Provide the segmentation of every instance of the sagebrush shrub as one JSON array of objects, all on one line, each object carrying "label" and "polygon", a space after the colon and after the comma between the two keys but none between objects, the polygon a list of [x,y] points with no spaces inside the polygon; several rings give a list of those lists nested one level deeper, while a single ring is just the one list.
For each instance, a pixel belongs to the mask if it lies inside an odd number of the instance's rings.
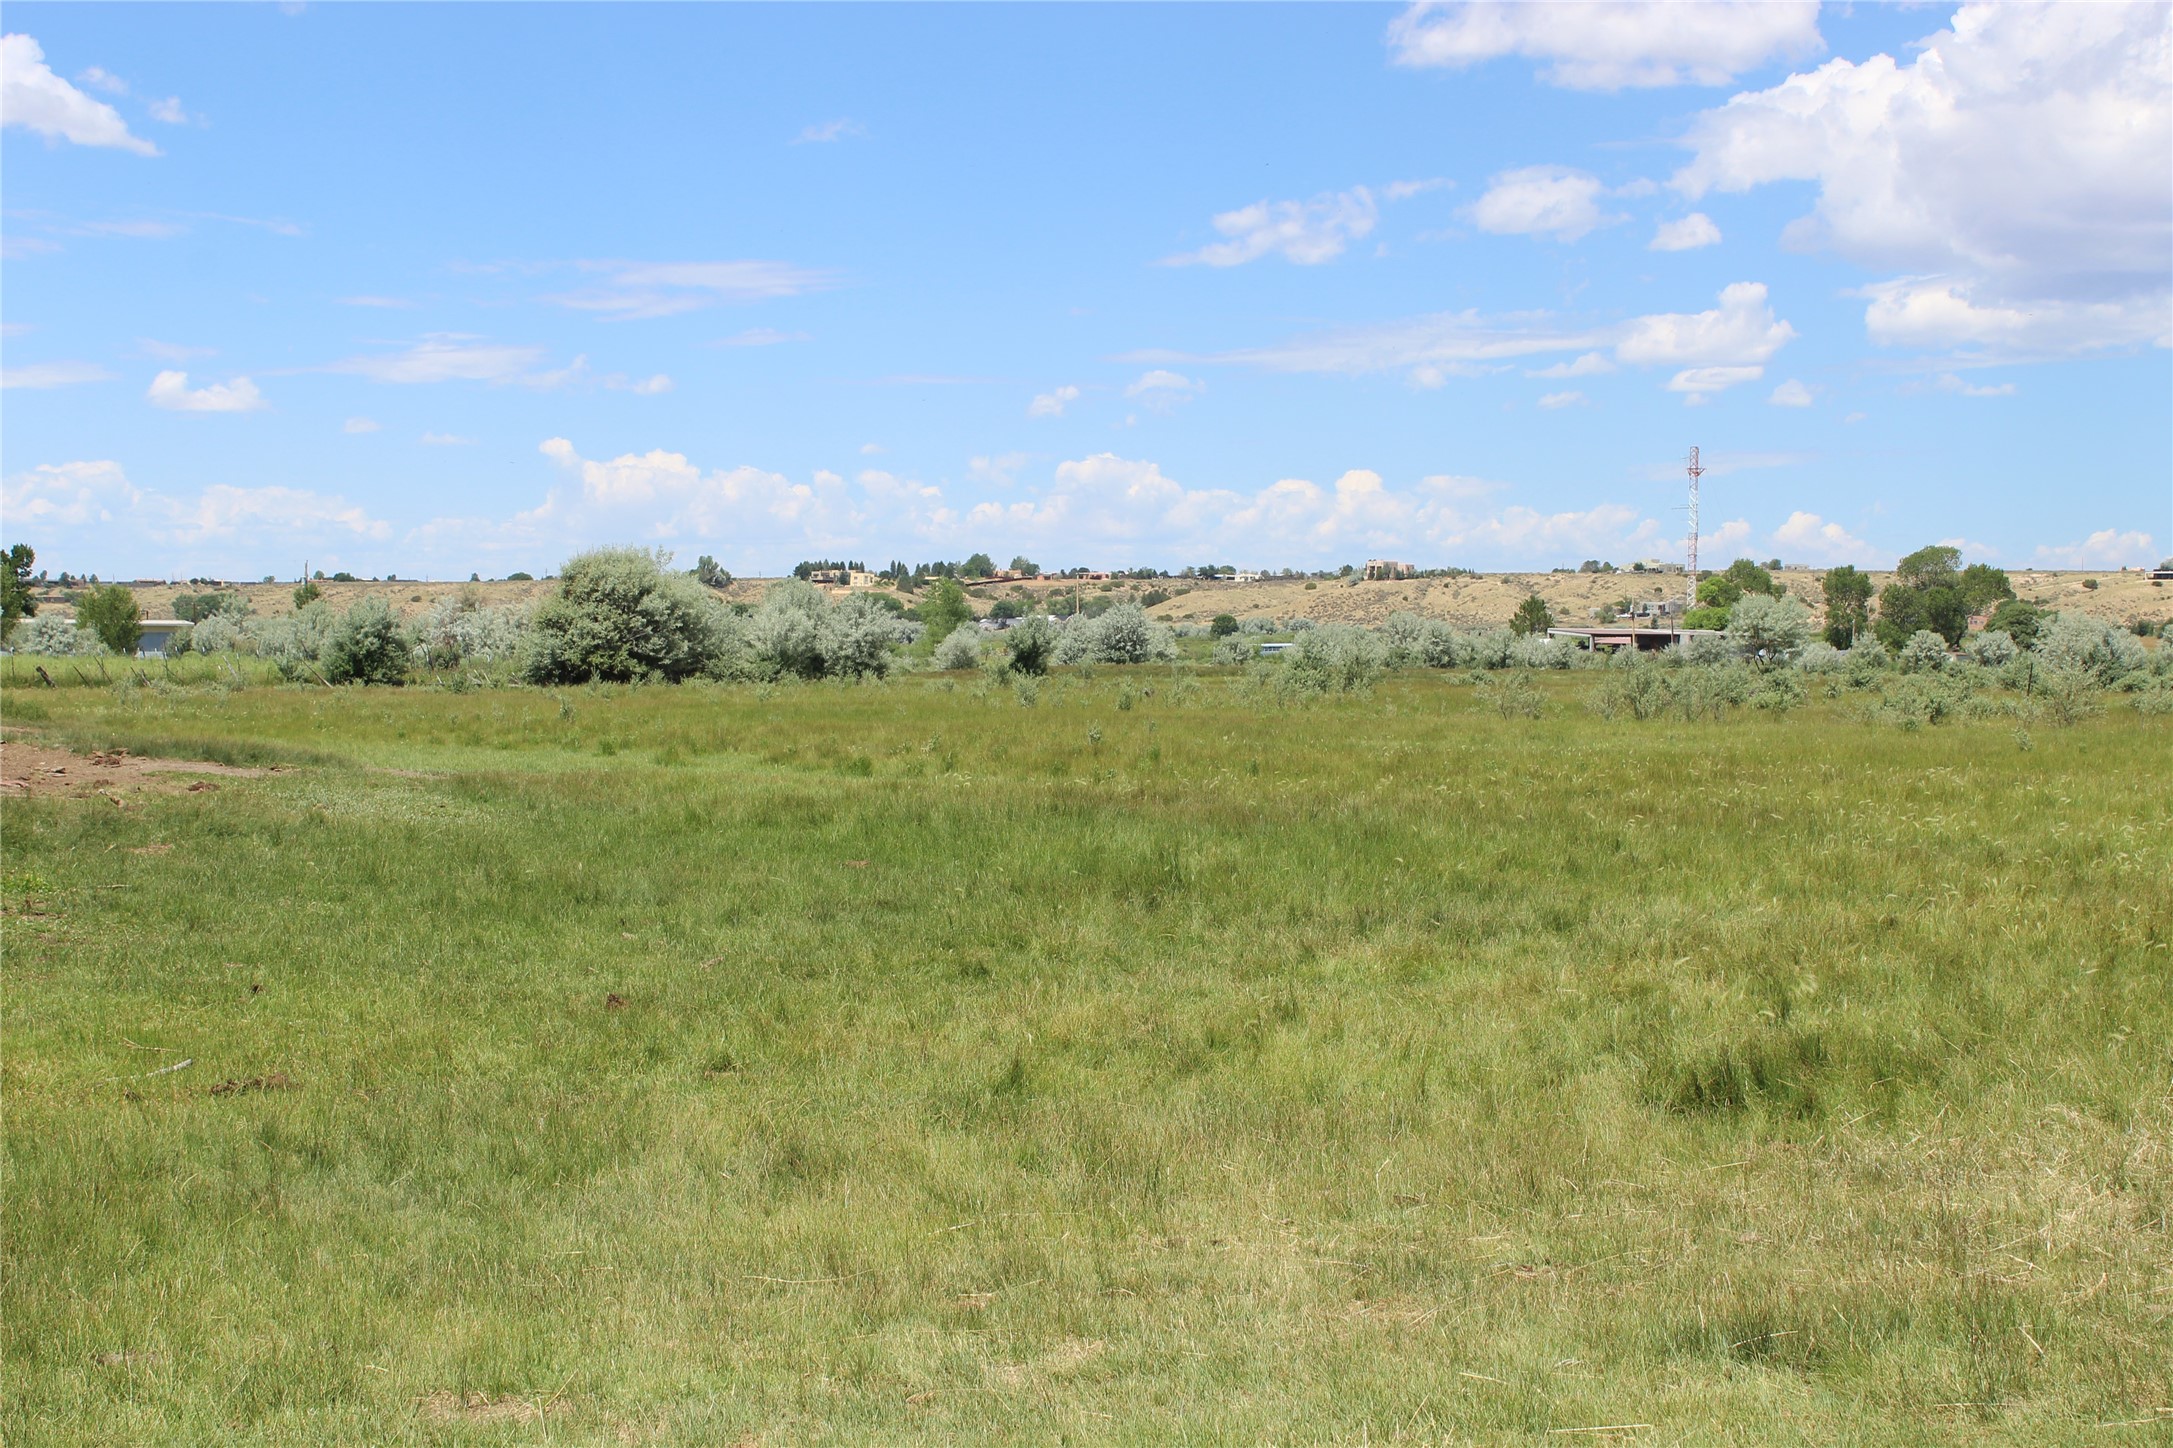
[{"label": "sagebrush shrub", "polygon": [[1965,652],[1971,661],[1985,668],[2000,669],[2012,662],[2020,652],[2019,647],[2007,632],[1994,630],[1978,634],[1969,640]]},{"label": "sagebrush shrub", "polygon": [[1943,636],[1929,629],[1918,629],[1906,640],[1898,654],[1898,661],[1904,673],[1922,673],[1944,670],[1951,661],[1947,643]]},{"label": "sagebrush shrub", "polygon": [[1776,661],[1804,647],[1811,634],[1811,614],[1803,603],[1791,596],[1776,597],[1757,592],[1747,593],[1731,607],[1726,632],[1728,642],[1740,656]]},{"label": "sagebrush shrub", "polygon": [[1500,717],[1534,719],[1542,716],[1546,702],[1526,670],[1516,669],[1484,678],[1479,685],[1477,695],[1482,705],[1492,708]]},{"label": "sagebrush shrub", "polygon": [[947,671],[974,668],[980,659],[981,640],[978,628],[970,624],[954,629],[936,644],[932,657],[933,667]]},{"label": "sagebrush shrub", "polygon": [[99,655],[107,652],[105,644],[93,630],[79,627],[74,619],[51,613],[44,613],[19,621],[8,637],[8,644],[16,653],[49,656],[76,656]]},{"label": "sagebrush shrub", "polygon": [[533,616],[523,672],[535,683],[582,683],[594,680],[629,681],[652,678],[676,681],[701,673],[719,656],[730,632],[729,613],[712,592],[688,575],[667,571],[669,555],[636,548],[606,548],[578,555],[563,565],[558,591],[539,606]]},{"label": "sagebrush shrub", "polygon": [[331,627],[319,655],[319,670],[329,683],[396,684],[404,683],[410,650],[396,617],[383,599],[372,597],[357,602]]},{"label": "sagebrush shrub", "polygon": [[1095,618],[1073,620],[1066,628],[1055,654],[1055,662],[1131,664],[1175,657],[1177,651],[1174,633],[1169,627],[1150,618],[1138,605],[1126,603],[1113,606]]},{"label": "sagebrush shrub", "polygon": [[1210,655],[1210,663],[1221,666],[1242,665],[1257,656],[1257,643],[1251,639],[1236,634],[1219,639],[1215,644]]},{"label": "sagebrush shrub", "polygon": [[269,659],[284,677],[291,679],[314,678],[321,672],[316,666],[338,618],[328,605],[320,599],[306,605],[295,613],[264,619],[251,626],[259,655]]},{"label": "sagebrush shrub", "polygon": [[1348,692],[1368,687],[1378,679],[1386,665],[1387,647],[1377,634],[1351,625],[1331,624],[1302,633],[1280,657],[1282,664],[1277,680],[1278,691],[1288,696]]},{"label": "sagebrush shrub", "polygon": [[2148,655],[2143,645],[2130,634],[2098,619],[2076,612],[2061,612],[2040,624],[2034,651],[2044,670],[2076,674],[2098,685],[2109,685],[2146,663]]},{"label": "sagebrush shrub", "polygon": [[1846,656],[1843,651],[1822,640],[1814,640],[1807,643],[1796,653],[1793,662],[1800,671],[1812,674],[1832,674],[1844,668]]},{"label": "sagebrush shrub", "polygon": [[451,594],[436,600],[411,626],[413,663],[427,668],[452,669],[468,663],[488,663],[517,658],[525,644],[530,616],[528,609],[519,606],[481,607],[472,598]]},{"label": "sagebrush shrub", "polygon": [[1009,652],[1009,666],[1013,672],[1030,677],[1045,674],[1054,656],[1058,640],[1056,628],[1044,617],[1037,615],[1026,619],[1005,633],[1004,640]]}]

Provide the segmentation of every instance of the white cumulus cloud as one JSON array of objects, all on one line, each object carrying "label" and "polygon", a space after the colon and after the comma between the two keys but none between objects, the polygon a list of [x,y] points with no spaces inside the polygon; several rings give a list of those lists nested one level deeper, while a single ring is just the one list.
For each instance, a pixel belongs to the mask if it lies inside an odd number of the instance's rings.
[{"label": "white cumulus cloud", "polygon": [[1737,282],[1722,289],[1718,307],[1694,314],[1653,314],[1634,321],[1615,348],[1617,359],[1630,364],[1761,364],[1796,335],[1792,325],[1776,318],[1768,302],[1768,290],[1762,283]]},{"label": "white cumulus cloud", "polygon": [[1029,417],[1061,417],[1071,403],[1077,401],[1082,394],[1078,386],[1064,385],[1033,397],[1026,412]]},{"label": "white cumulus cloud", "polygon": [[1556,410],[1567,407],[1584,404],[1588,401],[1584,393],[1575,389],[1543,394],[1537,401],[1537,406],[1545,410]]},{"label": "white cumulus cloud", "polygon": [[74,544],[92,543],[109,552],[119,543],[137,543],[146,557],[168,555],[167,550],[220,541],[241,541],[252,558],[264,547],[329,540],[384,539],[390,536],[390,525],[343,499],[303,489],[276,486],[253,488],[216,484],[193,495],[176,495],[137,486],[115,460],[93,460],[41,465],[0,482],[0,499],[13,527],[28,527],[47,539]]},{"label": "white cumulus cloud", "polygon": [[381,424],[375,420],[364,416],[355,416],[347,419],[343,426],[343,433],[350,435],[360,435],[381,431]]},{"label": "white cumulus cloud", "polygon": [[2167,339],[2173,330],[2173,186],[2173,9],[2161,4],[2014,4],[1965,4],[1903,64],[1882,53],[1858,63],[1840,59],[1702,114],[1688,128],[1684,142],[1695,154],[1670,183],[1688,198],[1791,180],[1816,183],[1816,205],[1783,234],[1792,245],[1827,248],[1863,265],[1904,274],[1870,293],[1867,325],[1875,342],[1931,348],[1966,347],[1997,356],[2052,356]]},{"label": "white cumulus cloud", "polygon": [[2158,558],[2152,535],[2141,531],[2106,528],[2092,533],[2082,540],[2073,544],[2039,546],[2036,550],[2037,561],[2046,566],[2061,568],[2115,568],[2129,566],[2148,567]]},{"label": "white cumulus cloud", "polygon": [[1124,389],[1124,396],[1139,400],[1150,409],[1166,412],[1194,399],[1206,390],[1205,383],[1166,369],[1155,369],[1146,373]]},{"label": "white cumulus cloud", "polygon": [[168,370],[157,373],[145,396],[155,406],[168,410],[192,412],[235,413],[259,410],[268,405],[257,386],[247,377],[237,377],[226,383],[217,383],[194,389],[188,387],[188,373],[177,370]]},{"label": "white cumulus cloud", "polygon": [[1550,235],[1562,242],[1574,242],[1596,228],[1621,218],[1603,215],[1599,203],[1605,189],[1597,177],[1570,167],[1539,165],[1507,171],[1493,176],[1486,191],[1466,214],[1481,229],[1495,234]]},{"label": "white cumulus cloud", "polygon": [[1768,401],[1773,405],[1794,408],[1807,408],[1813,405],[1814,397],[1810,389],[1799,380],[1789,379],[1778,385],[1770,395]]},{"label": "white cumulus cloud", "polygon": [[159,155],[157,146],[132,134],[114,108],[90,97],[50,70],[39,43],[25,33],[0,36],[0,125],[21,127],[44,136],[49,142],[64,141],[83,146],[116,148],[147,156]]},{"label": "white cumulus cloud", "polygon": [[1660,223],[1647,249],[1656,251],[1671,252],[1697,249],[1721,243],[1723,237],[1717,225],[1703,212],[1694,212],[1680,219]]},{"label": "white cumulus cloud", "polygon": [[1782,555],[1794,561],[1827,564],[1876,562],[1871,546],[1838,523],[1827,521],[1815,513],[1794,510],[1782,525],[1774,530],[1772,538]]},{"label": "white cumulus cloud", "polygon": [[1541,73],[1550,84],[1574,89],[1603,90],[1685,84],[1721,85],[1771,60],[1813,53],[1822,48],[1815,0],[1734,0],[1721,3],[1683,3],[1679,0],[1619,0],[1615,3],[1541,4],[1479,0],[1461,4],[1416,4],[1391,24],[1388,37],[1396,64],[1457,69],[1512,54],[1550,63]]},{"label": "white cumulus cloud", "polygon": [[1166,259],[1168,265],[1202,264],[1218,267],[1236,266],[1272,254],[1299,265],[1321,264],[1341,255],[1349,243],[1372,232],[1379,210],[1369,189],[1360,185],[1347,191],[1323,194],[1308,201],[1262,201],[1213,216],[1211,225],[1226,240]]}]

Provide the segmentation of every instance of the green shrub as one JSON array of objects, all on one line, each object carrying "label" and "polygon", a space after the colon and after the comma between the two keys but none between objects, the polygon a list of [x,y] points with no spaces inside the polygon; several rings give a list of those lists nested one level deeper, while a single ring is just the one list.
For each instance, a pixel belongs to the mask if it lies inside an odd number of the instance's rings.
[{"label": "green shrub", "polygon": [[1730,608],[1726,632],[1729,643],[1744,657],[1778,661],[1803,648],[1811,634],[1811,617],[1808,609],[1797,599],[1787,596],[1776,597],[1760,592],[1747,592]]},{"label": "green shrub", "polygon": [[954,629],[937,643],[932,655],[933,666],[939,670],[950,671],[974,668],[979,661],[981,652],[980,630],[976,627],[967,626]]},{"label": "green shrub", "polygon": [[1072,620],[1055,649],[1054,662],[1132,664],[1174,657],[1177,651],[1174,630],[1150,618],[1135,604],[1115,604],[1096,617]]},{"label": "green shrub", "polygon": [[1006,632],[1003,639],[1009,649],[1009,669],[1027,677],[1045,674],[1053,658],[1058,642],[1056,629],[1043,616],[1032,616]]},{"label": "green shrub", "polygon": [[1519,669],[1500,673],[1481,679],[1476,695],[1482,705],[1491,708],[1503,719],[1535,719],[1542,716],[1545,706],[1544,699],[1525,670]]},{"label": "green shrub", "polygon": [[1240,626],[1235,616],[1226,612],[1215,616],[1210,625],[1209,632],[1213,637],[1220,638],[1236,634]]},{"label": "green shrub", "polygon": [[1210,653],[1209,663],[1220,666],[1241,665],[1258,656],[1258,645],[1253,641],[1236,633],[1219,638]]},{"label": "green shrub", "polygon": [[410,649],[387,602],[372,596],[355,603],[333,627],[320,654],[320,671],[329,683],[397,684],[404,683]]},{"label": "green shrub", "polygon": [[1951,661],[1947,640],[1939,633],[1927,628],[1917,630],[1906,639],[1899,652],[1899,663],[1904,673],[1918,673],[1944,670]]},{"label": "green shrub", "polygon": [[882,676],[893,663],[903,625],[896,614],[868,595],[852,596],[834,605],[815,585],[795,578],[774,584],[742,629],[728,612],[721,627],[719,648],[708,669],[713,676],[771,681],[788,676],[808,679]]},{"label": "green shrub", "polygon": [[1376,634],[1350,625],[1331,624],[1301,633],[1289,649],[1280,656],[1282,663],[1277,680],[1277,691],[1287,697],[1350,692],[1370,687],[1380,676],[1386,665],[1387,646]]},{"label": "green shrub", "polygon": [[578,555],[563,566],[557,591],[534,613],[524,673],[534,683],[580,683],[595,680],[684,679],[707,669],[727,647],[731,615],[691,576],[666,571],[670,555],[634,548],[609,548]]},{"label": "green shrub", "polygon": [[107,652],[105,645],[96,632],[78,625],[77,620],[48,612],[20,621],[7,640],[9,645],[16,653],[56,657],[97,655]]}]

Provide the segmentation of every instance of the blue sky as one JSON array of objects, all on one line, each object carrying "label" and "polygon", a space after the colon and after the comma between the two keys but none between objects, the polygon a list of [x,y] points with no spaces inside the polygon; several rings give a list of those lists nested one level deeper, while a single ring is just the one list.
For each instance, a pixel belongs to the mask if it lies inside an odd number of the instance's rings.
[{"label": "blue sky", "polygon": [[1704,448],[1706,555],[1879,563],[1934,539],[2011,566],[2149,564],[2173,548],[2173,12],[2164,7],[1366,6],[50,6],[16,3],[5,17],[3,528],[49,565],[116,576],[292,576],[300,566],[446,578],[548,570],[580,546],[640,541],[765,575],[811,555],[917,559],[1024,553],[1045,564],[1328,566],[1376,555],[1492,569],[1679,556],[1682,453]]}]

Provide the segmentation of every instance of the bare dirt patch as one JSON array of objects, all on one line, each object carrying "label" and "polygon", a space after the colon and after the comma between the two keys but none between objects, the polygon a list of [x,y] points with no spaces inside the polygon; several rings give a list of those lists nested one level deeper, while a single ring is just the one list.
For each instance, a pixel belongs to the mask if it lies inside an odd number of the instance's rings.
[{"label": "bare dirt patch", "polygon": [[205,776],[252,778],[271,773],[269,769],[232,766],[206,761],[144,758],[119,750],[78,754],[17,737],[0,741],[0,797],[26,797],[36,795],[103,795],[122,805],[130,794],[200,792],[217,788],[216,783],[203,777],[189,783],[186,777]]}]

